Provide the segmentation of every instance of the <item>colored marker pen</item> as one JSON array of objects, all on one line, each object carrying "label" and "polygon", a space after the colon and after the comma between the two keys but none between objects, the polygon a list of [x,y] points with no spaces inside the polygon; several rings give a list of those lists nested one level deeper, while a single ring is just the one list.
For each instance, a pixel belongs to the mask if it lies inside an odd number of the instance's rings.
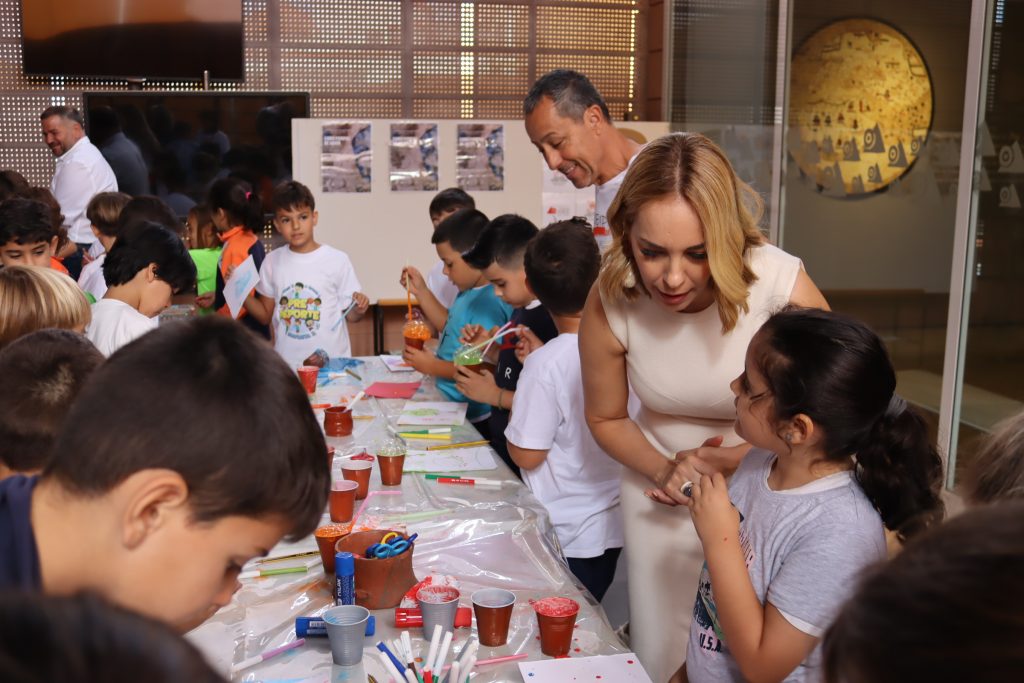
[{"label": "colored marker pen", "polygon": [[354,555],[349,552],[337,552],[335,559],[335,572],[336,576],[335,597],[335,605],[350,605],[355,604],[355,585],[354,576],[355,572]]},{"label": "colored marker pen", "polygon": [[502,487],[502,481],[490,479],[475,479],[465,478],[443,477],[438,477],[434,480],[440,484],[466,485],[471,486],[479,486]]}]

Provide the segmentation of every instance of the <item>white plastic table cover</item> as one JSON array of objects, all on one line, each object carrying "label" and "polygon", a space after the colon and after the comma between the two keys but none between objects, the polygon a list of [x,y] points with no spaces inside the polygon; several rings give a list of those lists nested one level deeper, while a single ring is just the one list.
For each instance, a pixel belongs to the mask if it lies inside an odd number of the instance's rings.
[{"label": "white plastic table cover", "polygon": [[[491,648],[480,646],[479,660],[526,652],[527,660],[542,659],[536,617],[528,601],[554,595],[571,597],[581,604],[570,657],[628,652],[611,628],[602,609],[569,571],[545,509],[492,451],[499,469],[477,472],[477,476],[505,480],[501,490],[435,483],[418,474],[405,473],[400,487],[382,487],[377,466],[373,467],[370,490],[399,490],[401,495],[372,495],[359,522],[377,522],[380,528],[403,528],[419,535],[415,543],[414,570],[420,580],[433,573],[457,577],[461,593],[460,606],[471,607],[470,596],[476,589],[493,587],[511,590],[517,595],[506,646]],[[319,563],[309,573],[245,580],[232,602],[187,635],[215,667],[227,673],[233,664],[295,640],[295,617],[319,615],[332,604],[332,586]],[[333,665],[327,638],[307,638],[304,645],[236,674],[231,680],[276,683],[322,682],[385,683],[390,679],[375,656],[379,639],[395,640],[403,630],[394,627],[394,609],[376,610],[376,635],[366,638],[362,663],[351,667]],[[365,449],[371,453],[388,432],[378,410],[383,410],[394,422],[406,401],[398,399],[372,401],[366,398],[356,407],[353,436],[326,438],[337,458]],[[419,373],[391,373],[376,356],[352,369],[362,378],[361,382],[346,374],[333,374],[319,385],[313,404],[333,403],[377,381],[407,382],[423,379]],[[478,667],[472,676],[473,683],[523,681],[516,661]],[[293,544],[280,544],[270,556],[317,549],[313,536]],[[475,627],[456,629],[451,652],[459,652],[475,636]],[[442,400],[432,380],[426,377],[413,400]],[[453,431],[452,443],[480,438],[469,422]],[[419,627],[409,629],[414,648],[425,659],[427,650]],[[410,448],[424,448],[442,441],[409,441]],[[331,521],[325,511],[322,524]]]}]

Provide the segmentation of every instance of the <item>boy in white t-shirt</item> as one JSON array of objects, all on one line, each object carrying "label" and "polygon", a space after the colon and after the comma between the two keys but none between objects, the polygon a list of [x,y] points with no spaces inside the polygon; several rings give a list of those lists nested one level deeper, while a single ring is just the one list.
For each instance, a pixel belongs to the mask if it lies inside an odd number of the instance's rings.
[{"label": "boy in white t-shirt", "polygon": [[582,309],[600,268],[600,254],[588,222],[576,219],[555,223],[541,231],[528,245],[524,262],[529,287],[550,313],[560,335],[527,355],[514,397],[506,437],[510,456],[521,469],[524,482],[547,508],[571,570],[599,602],[613,579],[624,536],[619,497],[621,466],[602,451],[594,440],[585,421],[581,368],[577,337]]},{"label": "boy in white t-shirt", "polygon": [[103,192],[93,196],[86,207],[86,216],[90,222],[92,231],[101,247],[102,251],[96,258],[83,266],[78,281],[80,287],[90,299],[91,304],[103,298],[108,287],[103,275],[102,267],[106,257],[116,240],[120,224],[119,219],[122,211],[132,198],[123,192]]},{"label": "boy in white t-shirt", "polygon": [[356,322],[366,313],[369,305],[347,254],[330,246],[316,243],[314,232],[318,219],[314,197],[306,186],[296,181],[286,181],[276,187],[271,198],[275,229],[288,241],[288,247],[275,249],[263,261],[256,293],[246,298],[245,307],[262,325],[272,324],[275,349],[292,368],[299,367],[318,349],[323,349],[331,358],[352,356],[346,320]]},{"label": "boy in white t-shirt", "polygon": [[104,356],[109,356],[122,346],[156,328],[158,314],[169,306],[173,295],[193,288],[196,277],[196,269],[181,238],[173,232],[154,222],[144,221],[128,227],[121,233],[107,255],[102,267],[102,272],[108,288],[103,298],[92,305],[92,319],[86,329],[86,335]]}]

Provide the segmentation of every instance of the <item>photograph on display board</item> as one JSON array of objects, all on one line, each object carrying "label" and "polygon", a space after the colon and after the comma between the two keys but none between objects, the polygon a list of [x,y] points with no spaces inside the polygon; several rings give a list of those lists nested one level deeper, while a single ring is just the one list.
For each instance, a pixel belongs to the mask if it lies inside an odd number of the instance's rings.
[{"label": "photograph on display board", "polygon": [[490,123],[457,124],[457,159],[456,170],[458,187],[469,192],[478,191],[502,191],[504,187],[504,133],[502,124]]},{"label": "photograph on display board", "polygon": [[324,193],[370,192],[372,176],[371,124],[367,122],[329,122],[322,125],[321,162],[321,186]]},{"label": "photograph on display board", "polygon": [[392,191],[423,191],[436,192],[438,188],[438,125],[433,123],[392,123],[391,127],[390,142],[390,183]]}]

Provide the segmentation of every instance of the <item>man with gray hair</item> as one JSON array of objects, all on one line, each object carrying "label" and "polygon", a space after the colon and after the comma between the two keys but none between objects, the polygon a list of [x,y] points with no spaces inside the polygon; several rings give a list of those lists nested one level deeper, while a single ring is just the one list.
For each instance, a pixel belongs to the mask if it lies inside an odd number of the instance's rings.
[{"label": "man with gray hair", "polygon": [[[100,192],[117,191],[118,187],[114,173],[109,164],[85,134],[83,117],[78,109],[66,106],[50,106],[40,116],[44,140],[57,158],[56,167],[51,183],[51,190],[60,205],[71,244],[76,245],[73,252],[62,254],[64,264],[73,278],[77,279],[81,270],[83,253],[99,245],[91,229],[86,213],[87,206],[92,197]],[[92,256],[102,253],[101,247]]]},{"label": "man with gray hair", "polygon": [[523,103],[526,130],[531,141],[541,153],[550,169],[561,172],[577,188],[596,186],[594,228],[595,237],[602,251],[612,242],[607,220],[608,209],[619,188],[631,161],[641,146],[624,135],[613,126],[608,108],[604,100],[586,76],[578,72],[561,69],[549,72],[535,82]]}]

